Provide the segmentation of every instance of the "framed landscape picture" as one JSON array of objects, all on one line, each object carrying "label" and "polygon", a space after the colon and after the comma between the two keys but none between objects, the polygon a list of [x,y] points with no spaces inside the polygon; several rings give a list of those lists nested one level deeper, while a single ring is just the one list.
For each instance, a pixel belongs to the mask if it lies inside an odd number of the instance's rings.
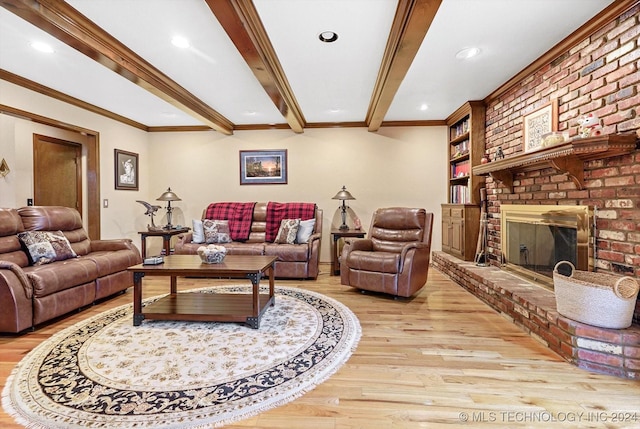
[{"label": "framed landscape picture", "polygon": [[524,116],[523,121],[524,153],[536,151],[542,147],[543,135],[553,131],[557,131],[558,127],[558,104],[557,99],[554,99],[534,111]]},{"label": "framed landscape picture", "polygon": [[138,161],[138,154],[117,149],[114,149],[114,159],[115,189],[120,190],[139,190],[138,177],[138,170],[139,166]]},{"label": "framed landscape picture", "polygon": [[240,185],[255,184],[287,184],[287,150],[250,150],[246,151],[240,151]]}]

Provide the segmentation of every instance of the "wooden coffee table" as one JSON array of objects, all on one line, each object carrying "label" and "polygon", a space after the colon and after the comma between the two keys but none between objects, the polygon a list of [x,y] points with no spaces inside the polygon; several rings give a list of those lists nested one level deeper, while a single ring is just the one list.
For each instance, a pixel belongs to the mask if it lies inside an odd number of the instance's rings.
[{"label": "wooden coffee table", "polygon": [[[237,322],[244,322],[255,329],[259,328],[260,319],[267,306],[275,304],[274,289],[274,272],[273,265],[277,258],[270,256],[227,255],[221,264],[204,264],[198,255],[173,255],[164,257],[164,264],[148,265],[138,264],[127,269],[133,273],[134,281],[133,301],[134,305],[133,326],[139,326],[144,319],[192,321]],[[216,278],[220,277],[247,278],[252,282],[252,294],[228,294],[189,292],[177,293],[177,280],[178,276],[207,277]],[[142,279],[145,275],[170,276],[171,290],[170,294],[144,307],[144,312],[142,305]],[[260,294],[259,287],[260,279],[266,274],[269,279],[269,294]]]}]

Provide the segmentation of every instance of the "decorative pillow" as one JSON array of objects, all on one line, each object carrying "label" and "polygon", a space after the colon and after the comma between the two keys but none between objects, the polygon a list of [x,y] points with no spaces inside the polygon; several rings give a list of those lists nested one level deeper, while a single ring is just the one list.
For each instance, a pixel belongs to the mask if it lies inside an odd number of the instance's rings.
[{"label": "decorative pillow", "polygon": [[284,244],[294,244],[296,239],[298,230],[300,225],[300,219],[282,219],[277,235],[274,241],[275,243]]},{"label": "decorative pillow", "polygon": [[27,231],[18,233],[18,237],[27,250],[33,265],[41,265],[53,262],[77,257],[77,255],[73,250],[68,240],[61,231],[50,232],[44,231]]},{"label": "decorative pillow", "polygon": [[214,220],[206,219],[202,221],[204,233],[205,243],[209,244],[216,243],[228,243],[232,241],[230,237],[229,220]]},{"label": "decorative pillow", "polygon": [[205,241],[204,230],[203,225],[203,221],[201,220],[194,219],[192,222],[192,230],[193,228],[192,241],[194,243],[204,243]]},{"label": "decorative pillow", "polygon": [[299,229],[298,230],[296,240],[297,243],[307,243],[310,237],[314,230],[315,224],[315,219],[306,220],[300,221]]}]

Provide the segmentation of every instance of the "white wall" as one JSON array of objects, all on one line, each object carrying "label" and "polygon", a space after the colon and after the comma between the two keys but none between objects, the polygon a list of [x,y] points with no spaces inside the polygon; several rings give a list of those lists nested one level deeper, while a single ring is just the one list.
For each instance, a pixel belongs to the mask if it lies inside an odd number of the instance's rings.
[{"label": "white wall", "polygon": [[[148,222],[143,206],[134,201],[141,200],[165,206],[155,199],[170,186],[182,200],[172,204],[174,208],[172,223],[190,226],[191,220],[200,217],[203,209],[212,201],[295,201],[314,202],[325,211],[321,261],[330,261],[330,227],[340,225],[339,201],[331,199],[344,184],[357,200],[349,202],[351,213],[359,216],[366,231],[373,212],[377,207],[400,206],[422,207],[435,214],[432,248],[440,250],[441,230],[440,204],[447,201],[447,127],[388,127],[373,133],[364,128],[307,129],[301,135],[285,130],[237,131],[231,137],[215,132],[190,132],[148,133],[5,82],[0,80],[0,103],[97,132],[100,137],[100,163],[101,199],[109,199],[109,207],[101,211],[101,233],[103,238],[128,237],[139,245],[138,231],[145,229]],[[26,205],[26,199],[32,197],[33,163],[31,133],[38,133],[78,141],[79,135],[73,136],[55,129],[0,114],[0,158],[6,158],[12,171],[6,178],[0,180],[0,207],[18,207]],[[288,185],[239,185],[239,150],[286,149],[288,153]],[[114,189],[114,148],[139,153],[140,191],[127,191]],[[156,224],[166,223],[165,211],[161,210],[156,217]],[[149,251],[154,252],[161,244],[148,239]]]},{"label": "white wall", "polygon": [[[288,130],[235,131],[234,136],[224,136],[216,132],[198,133],[154,133],[150,135],[151,174],[155,182],[151,186],[154,199],[169,187],[183,200],[172,204],[174,208],[172,223],[190,226],[192,218],[200,218],[203,210],[209,203],[219,201],[293,201],[314,202],[324,210],[324,228],[321,261],[330,261],[330,227],[340,225],[339,201],[330,199],[345,185],[356,199],[347,203],[360,220],[367,231],[373,211],[378,207],[399,206],[423,207],[436,215],[433,232],[433,248],[439,250],[441,241],[440,206],[447,198],[446,127],[437,127],[389,127],[372,134],[365,128],[343,128],[307,129],[300,135]],[[288,185],[239,185],[239,150],[287,149],[288,159]]]},{"label": "white wall", "polygon": [[[139,238],[134,220],[140,212],[140,205],[129,202],[147,198],[150,170],[146,158],[148,150],[148,133],[143,131],[9,83],[0,79],[0,103],[22,110],[99,133],[100,181],[100,199],[109,199],[109,209],[101,209],[101,237],[106,238],[128,237],[139,243]],[[3,156],[12,170],[4,179],[0,177],[0,207],[21,207],[27,205],[27,198],[33,198],[33,151],[32,134],[37,133],[77,142],[83,141],[86,137],[79,133],[71,132],[6,115],[0,115],[0,161]],[[129,191],[115,190],[114,171],[114,148],[140,153],[141,165],[139,172],[140,182],[139,191]]]}]

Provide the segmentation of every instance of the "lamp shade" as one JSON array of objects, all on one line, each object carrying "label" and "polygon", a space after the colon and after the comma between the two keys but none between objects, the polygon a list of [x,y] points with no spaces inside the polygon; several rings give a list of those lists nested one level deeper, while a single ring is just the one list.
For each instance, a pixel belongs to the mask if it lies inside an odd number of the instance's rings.
[{"label": "lamp shade", "polygon": [[344,200],[355,200],[355,197],[352,196],[349,191],[347,191],[345,186],[341,187],[343,188],[331,199]]},{"label": "lamp shade", "polygon": [[172,192],[170,187],[156,200],[160,201],[181,201],[181,197],[180,199],[173,191]]}]

